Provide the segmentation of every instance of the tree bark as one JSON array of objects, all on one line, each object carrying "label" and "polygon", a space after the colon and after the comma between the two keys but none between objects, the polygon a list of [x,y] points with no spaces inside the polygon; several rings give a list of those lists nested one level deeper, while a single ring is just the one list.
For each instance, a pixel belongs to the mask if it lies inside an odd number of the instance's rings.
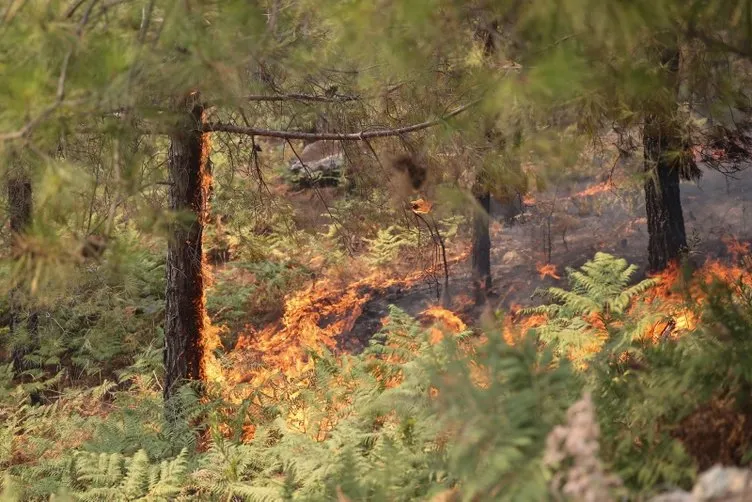
[{"label": "tree bark", "polygon": [[[10,222],[11,240],[11,249],[14,257],[18,257],[20,250],[19,239],[26,233],[32,222],[33,198],[31,180],[24,174],[14,174],[7,183],[8,197],[8,209]],[[10,318],[9,327],[12,336],[18,333],[26,319],[27,338],[25,343],[14,348],[11,354],[15,376],[18,376],[28,368],[25,362],[25,357],[36,343],[37,327],[37,314],[31,310],[22,285],[17,285],[10,290],[9,297]]]},{"label": "tree bark", "polygon": [[[675,120],[676,106],[674,102],[667,106],[663,106],[659,103],[646,114],[643,131],[644,165],[646,176],[644,186],[649,238],[648,252],[649,271],[656,272],[664,269],[673,261],[679,259],[687,253],[687,242],[680,195],[680,179],[684,146]],[[675,47],[662,52],[661,62],[668,72],[669,87],[673,87],[679,68],[679,52]]]},{"label": "tree bark", "polygon": [[210,178],[207,168],[209,148],[208,134],[201,132],[204,108],[201,104],[191,103],[186,105],[190,111],[184,122],[171,133],[168,160],[169,179],[171,183],[170,194],[170,209],[178,214],[188,216],[171,225],[166,267],[166,303],[164,359],[165,373],[164,398],[169,404],[181,385],[189,381],[199,381],[204,377],[202,364],[204,357],[203,337],[205,325],[205,308],[202,241],[210,184]]},{"label": "tree bark", "polygon": [[490,256],[491,244],[489,226],[489,217],[491,196],[488,190],[484,186],[479,175],[473,190],[476,203],[476,207],[473,213],[473,228],[471,253],[472,269],[472,278],[476,305],[485,303],[488,292],[492,286],[491,273],[491,260]]}]

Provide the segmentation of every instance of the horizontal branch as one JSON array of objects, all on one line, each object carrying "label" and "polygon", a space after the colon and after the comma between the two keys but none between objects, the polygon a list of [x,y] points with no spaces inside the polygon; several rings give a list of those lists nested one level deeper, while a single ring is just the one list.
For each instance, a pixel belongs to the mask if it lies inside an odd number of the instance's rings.
[{"label": "horizontal branch", "polygon": [[312,133],[291,131],[271,130],[250,127],[246,127],[218,122],[204,124],[202,132],[222,132],[234,134],[241,134],[250,136],[271,137],[287,139],[319,141],[323,140],[356,141],[374,138],[395,136],[415,132],[438,125],[455,116],[459,115],[479,102],[477,100],[460,107],[440,118],[398,128],[370,130],[351,133]]},{"label": "horizontal branch", "polygon": [[[282,102],[289,101],[312,102],[326,102],[335,103],[359,101],[365,99],[361,96],[355,95],[322,95],[299,93],[288,93],[284,94],[259,94],[246,96],[247,101],[254,102]],[[399,83],[390,86],[378,95],[389,94],[402,87],[405,83]]]},{"label": "horizontal branch", "polygon": [[273,102],[296,101],[319,102],[348,102],[360,100],[360,97],[356,96],[328,96],[304,94],[294,93],[289,94],[271,95],[250,95],[246,97],[247,100],[253,102]]},{"label": "horizontal branch", "polygon": [[699,40],[709,47],[725,52],[730,53],[749,60],[752,60],[752,51],[735,46],[724,41],[697,30],[693,27],[690,27],[687,31],[687,37]]}]

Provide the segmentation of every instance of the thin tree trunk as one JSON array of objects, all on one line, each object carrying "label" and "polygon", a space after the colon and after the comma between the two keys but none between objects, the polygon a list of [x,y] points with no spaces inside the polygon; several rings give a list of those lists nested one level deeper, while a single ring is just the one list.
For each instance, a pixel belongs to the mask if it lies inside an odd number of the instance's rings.
[{"label": "thin tree trunk", "polygon": [[491,275],[491,260],[490,256],[491,244],[489,226],[490,195],[487,189],[483,185],[479,176],[473,191],[476,203],[476,207],[473,213],[473,228],[471,253],[472,267],[472,275],[476,305],[484,304],[492,284]]},{"label": "thin tree trunk", "polygon": [[[472,191],[476,204],[473,213],[473,228],[471,252],[471,262],[473,286],[476,305],[481,305],[486,303],[488,293],[492,285],[491,272],[491,259],[490,255],[491,245],[489,224],[490,220],[491,199],[489,189],[485,183],[483,172],[478,171]],[[495,34],[498,24],[495,20],[487,24],[484,22],[476,28],[475,36],[483,42],[483,54],[488,59],[496,53]],[[493,135],[493,125],[486,129],[485,135],[489,140]]]},{"label": "thin tree trunk", "polygon": [[202,365],[204,358],[203,336],[205,327],[205,311],[202,238],[206,215],[210,178],[207,168],[209,146],[208,135],[200,132],[204,109],[201,104],[193,104],[185,121],[171,135],[168,163],[170,183],[170,210],[190,217],[188,221],[173,224],[168,245],[166,272],[167,279],[164,358],[165,374],[164,397],[168,407],[168,418],[176,418],[169,405],[181,385],[189,381],[199,381],[204,377]]},{"label": "thin tree trunk", "polygon": [[[653,272],[663,270],[673,261],[681,258],[687,251],[687,242],[680,195],[681,160],[684,146],[675,120],[676,106],[672,103],[670,107],[658,105],[646,115],[643,133],[644,159],[646,178],[644,185],[649,238],[648,251],[649,270]],[[669,85],[673,86],[679,69],[679,51],[675,48],[663,51],[661,62],[668,70]]]},{"label": "thin tree trunk", "polygon": [[[26,320],[27,338],[24,344],[15,347],[12,352],[12,359],[14,372],[17,376],[28,368],[25,362],[25,357],[36,343],[37,333],[37,314],[31,310],[22,284],[12,288],[9,295],[10,321],[9,325],[11,336],[16,335],[23,325],[25,316]],[[11,248],[14,256],[18,256],[20,252],[19,240],[27,231],[32,221],[32,215],[33,205],[31,180],[24,174],[15,174],[7,183],[11,238],[12,239]]]}]

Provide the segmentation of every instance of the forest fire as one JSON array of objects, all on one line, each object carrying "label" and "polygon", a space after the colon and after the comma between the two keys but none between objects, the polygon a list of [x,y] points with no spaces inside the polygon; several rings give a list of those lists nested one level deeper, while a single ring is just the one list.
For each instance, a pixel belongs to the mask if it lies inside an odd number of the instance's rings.
[{"label": "forest fire", "polygon": [[[408,287],[424,278],[424,273],[415,273],[403,278],[392,278],[379,271],[364,278],[347,283],[333,279],[325,279],[292,294],[286,299],[283,316],[279,321],[257,331],[251,328],[239,338],[234,350],[230,355],[233,365],[225,376],[229,384],[249,383],[254,389],[263,386],[269,379],[281,374],[288,381],[294,380],[313,368],[313,362],[309,356],[309,351],[319,351],[322,346],[336,352],[338,337],[344,333],[349,332],[360,317],[366,304],[375,297],[395,287]],[[451,326],[458,326],[460,320],[447,318]]]},{"label": "forest fire", "polygon": [[740,243],[736,238],[723,239],[732,258],[731,263],[725,263],[715,259],[709,259],[689,277],[685,277],[682,271],[675,263],[657,277],[660,283],[644,295],[641,302],[658,309],[665,317],[646,331],[645,336],[654,341],[675,337],[695,329],[701,321],[703,308],[708,296],[707,287],[715,282],[719,282],[739,295],[744,293],[743,288],[752,286],[752,273],[748,257],[749,243]]},{"label": "forest fire", "polygon": [[[740,242],[734,238],[728,238],[723,240],[731,257],[730,263],[710,258],[691,274],[674,264],[659,274],[652,276],[656,283],[634,299],[625,313],[634,319],[643,319],[645,326],[637,337],[656,343],[677,338],[696,329],[702,320],[702,312],[708,297],[708,287],[717,281],[738,295],[744,295],[743,287],[752,286],[752,263],[749,258],[749,244]],[[620,328],[624,322],[617,317],[612,317],[607,308],[602,312],[594,312],[581,316],[586,328],[581,333],[587,341],[580,349],[567,355],[574,360],[582,360],[590,353],[598,352],[609,335],[609,327]],[[520,306],[512,306],[510,315],[504,320],[504,336],[507,343],[514,344],[531,329],[545,325],[549,320],[546,314],[520,315]],[[542,279],[548,276],[555,277],[555,267],[549,264],[538,264],[537,269]]]},{"label": "forest fire", "polygon": [[[201,274],[203,282],[202,295],[199,308],[202,316],[202,323],[200,337],[201,352],[200,373],[203,380],[210,382],[220,382],[224,379],[219,362],[214,354],[215,350],[221,347],[221,341],[219,335],[222,327],[213,326],[206,310],[206,292],[213,279],[212,271],[206,260],[206,253],[201,253]],[[210,202],[213,189],[213,178],[210,165],[210,156],[212,145],[211,133],[203,133],[200,137],[199,183],[204,203],[199,216],[203,224],[208,223],[210,216]],[[201,122],[205,121],[207,116],[206,109],[201,110]],[[197,95],[196,90],[191,95]]]},{"label": "forest fire", "polygon": [[445,308],[438,306],[431,306],[420,314],[425,318],[431,322],[430,331],[432,343],[438,343],[444,338],[444,331],[439,327],[443,327],[456,334],[466,330],[467,326],[455,313]]},{"label": "forest fire", "polygon": [[562,278],[557,274],[557,268],[555,264],[549,263],[538,263],[536,266],[537,271],[539,274],[541,279],[548,277],[558,280]]},{"label": "forest fire", "polygon": [[606,181],[604,182],[598,183],[588,187],[572,196],[575,198],[582,198],[599,194],[614,190],[615,186],[612,181]]}]

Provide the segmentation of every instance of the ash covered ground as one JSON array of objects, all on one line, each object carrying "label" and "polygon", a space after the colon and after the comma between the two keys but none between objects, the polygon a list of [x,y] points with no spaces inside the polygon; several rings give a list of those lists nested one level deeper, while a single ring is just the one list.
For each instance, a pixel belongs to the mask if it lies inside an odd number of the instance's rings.
[{"label": "ash covered ground", "polygon": [[[600,250],[621,257],[640,267],[636,279],[645,274],[648,239],[643,190],[641,186],[624,178],[620,181],[602,181],[592,177],[549,186],[547,190],[536,194],[516,223],[506,224],[498,206],[492,208],[491,221],[493,295],[488,299],[492,310],[506,310],[513,306],[524,306],[537,302],[532,296],[536,289],[555,285],[566,286],[566,267],[578,268]],[[691,256],[699,264],[710,258],[723,258],[726,254],[726,239],[734,238],[741,242],[752,240],[752,172],[743,171],[731,177],[710,169],[704,169],[702,178],[696,182],[682,181],[681,189],[685,223]],[[417,285],[411,289],[375,298],[368,303],[350,332],[341,335],[343,348],[357,350],[380,328],[380,320],[388,313],[388,305],[393,304],[414,315],[437,303],[436,291],[429,286]],[[471,303],[470,259],[452,266],[450,273],[450,309],[461,314],[470,324],[482,314]],[[554,265],[558,278],[540,273],[540,266],[548,262]]]}]

